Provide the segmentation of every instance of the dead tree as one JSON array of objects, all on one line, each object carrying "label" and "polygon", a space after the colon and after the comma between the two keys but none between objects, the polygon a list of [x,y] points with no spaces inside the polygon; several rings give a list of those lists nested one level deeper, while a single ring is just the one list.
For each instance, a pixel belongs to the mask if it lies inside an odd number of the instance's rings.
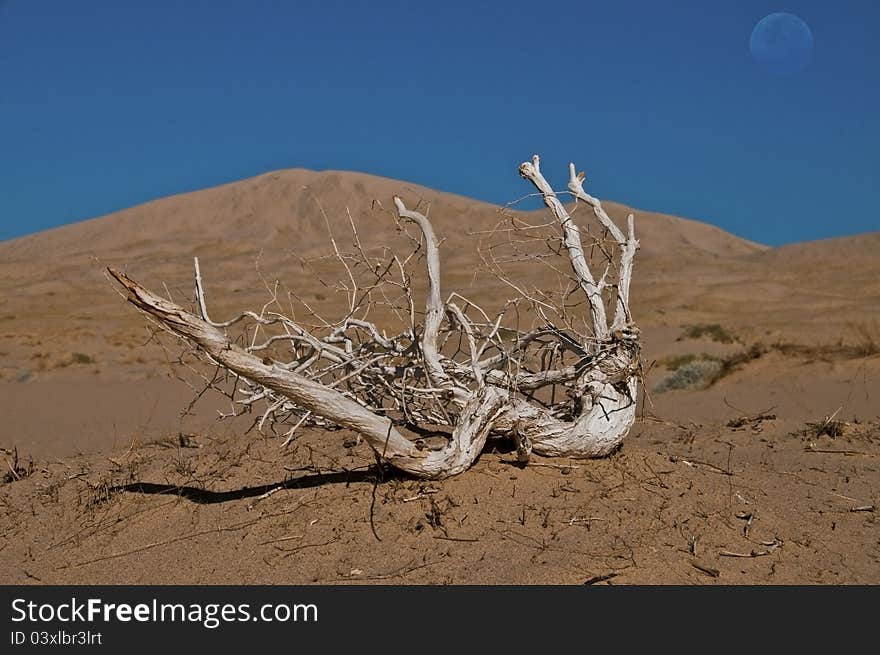
[{"label": "dead tree", "polygon": [[[569,310],[523,292],[493,316],[455,292],[444,301],[441,293],[439,243],[429,219],[394,197],[397,220],[418,228],[417,251],[423,253],[427,269],[427,290],[423,316],[416,309],[408,267],[414,259],[389,252],[372,258],[360,244],[354,224],[356,255],[341,254],[331,234],[331,244],[347,275],[348,312],[339,322],[323,322],[322,329],[307,328],[282,311],[245,312],[223,323],[209,319],[198,259],[194,260],[197,314],[149,291],[118,270],[108,268],[109,275],[125,290],[127,300],[175,335],[182,338],[235,380],[231,398],[249,411],[257,402],[266,405],[259,424],[267,420],[287,425],[285,445],[300,426],[333,424],[359,432],[382,460],[418,477],[443,478],[465,471],[479,455],[489,437],[513,438],[519,458],[526,462],[532,452],[547,456],[597,457],[609,454],[619,446],[634,422],[639,375],[639,334],[629,311],[629,290],[634,256],[638,247],[630,214],[626,234],[614,224],[597,199],[587,194],[572,163],[568,188],[576,205],[589,207],[618,253],[604,249],[604,238],[592,240],[607,261],[605,271],[598,279],[593,275],[580,229],[541,172],[538,156],[520,166],[520,174],[535,186],[550,212],[572,285],[566,295],[581,294],[587,309],[586,332],[571,330],[572,322],[559,327],[547,310],[555,307],[557,315],[569,316]],[[408,327],[391,338],[366,317],[378,293]],[[538,324],[528,331],[509,325],[512,310],[531,304]],[[446,427],[445,442],[438,446],[412,435],[411,429],[423,425]],[[239,345],[229,336],[229,329],[240,322],[255,327],[249,345]],[[371,276],[366,283],[359,281],[351,261],[359,261]]]}]

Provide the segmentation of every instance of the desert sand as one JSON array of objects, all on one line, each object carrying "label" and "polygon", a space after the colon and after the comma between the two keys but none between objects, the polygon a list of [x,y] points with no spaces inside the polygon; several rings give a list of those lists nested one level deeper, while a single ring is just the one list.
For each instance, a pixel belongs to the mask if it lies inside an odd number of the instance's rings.
[{"label": "desert sand", "polygon": [[[636,257],[631,304],[644,339],[645,385],[637,423],[620,451],[602,460],[536,459],[521,467],[505,442],[491,444],[470,471],[445,481],[423,482],[378,468],[369,447],[346,430],[308,430],[284,450],[279,437],[248,431],[254,416],[218,422],[229,401],[209,393],[189,408],[209,368],[174,365],[182,345],[160,334],[111,287],[102,270],[109,264],[186,304],[192,302],[192,256],[199,256],[213,317],[220,318],[263,304],[275,279],[332,317],[341,310],[324,214],[337,240],[350,242],[349,210],[367,247],[396,244],[402,238],[386,210],[394,194],[430,204],[430,217],[442,242],[443,284],[491,308],[503,302],[510,290],[478,270],[476,249],[483,235],[503,218],[495,206],[405,183],[356,173],[286,170],[167,199],[0,244],[0,446],[4,455],[0,502],[0,579],[5,583],[278,583],[823,584],[880,582],[880,532],[876,525],[880,474],[880,233],[772,248],[738,238],[705,223],[604,203],[618,223],[632,210],[642,248]],[[541,268],[521,270],[540,284]]]}]

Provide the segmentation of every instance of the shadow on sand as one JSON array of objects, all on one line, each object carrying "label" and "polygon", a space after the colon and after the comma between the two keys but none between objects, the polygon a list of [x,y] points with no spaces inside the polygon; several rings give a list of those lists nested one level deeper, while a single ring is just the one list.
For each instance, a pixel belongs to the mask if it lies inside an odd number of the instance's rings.
[{"label": "shadow on sand", "polygon": [[140,481],[113,487],[113,491],[137,493],[151,495],[177,495],[199,504],[209,504],[226,502],[258,497],[278,489],[299,489],[319,487],[327,485],[361,483],[376,483],[402,477],[392,470],[381,471],[374,465],[370,469],[309,474],[292,478],[279,482],[224,491],[214,491],[195,486],[184,485],[162,484]]}]

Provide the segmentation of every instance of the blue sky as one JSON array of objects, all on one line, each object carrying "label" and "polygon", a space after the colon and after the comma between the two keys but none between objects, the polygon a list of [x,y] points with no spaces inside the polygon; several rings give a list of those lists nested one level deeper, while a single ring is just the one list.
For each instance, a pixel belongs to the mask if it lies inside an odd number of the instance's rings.
[{"label": "blue sky", "polygon": [[[769,245],[880,230],[877,190],[880,117],[880,4],[874,0],[677,0],[442,2],[263,0],[0,0],[0,240],[119,210],[158,197],[207,187],[282,168],[359,170],[499,203],[512,201],[530,190],[516,173],[517,164],[538,151],[551,182],[564,189],[568,160],[587,171],[587,189],[602,198],[705,221]],[[779,77],[766,72],[749,55],[752,26],[776,10],[796,13],[811,27],[814,43],[810,65],[800,73]]]}]

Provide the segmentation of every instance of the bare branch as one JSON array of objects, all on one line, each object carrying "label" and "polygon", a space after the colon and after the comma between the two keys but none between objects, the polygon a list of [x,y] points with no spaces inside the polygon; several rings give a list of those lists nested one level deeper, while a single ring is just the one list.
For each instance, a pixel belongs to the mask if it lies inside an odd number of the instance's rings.
[{"label": "bare branch", "polygon": [[535,155],[531,163],[525,161],[520,167],[520,174],[534,184],[542,194],[545,203],[557,219],[564,232],[564,243],[569,255],[572,268],[590,304],[592,321],[595,335],[598,339],[607,338],[608,328],[601,291],[589,269],[580,238],[580,230],[564,207],[553,190],[540,171],[540,157]]},{"label": "bare branch", "polygon": [[621,257],[618,287],[618,294],[614,321],[611,329],[618,330],[624,328],[631,320],[629,309],[629,290],[632,273],[633,260],[639,244],[635,237],[634,226],[634,218],[632,214],[628,214],[628,237],[618,228],[604,210],[599,200],[585,192],[582,185],[582,177],[577,174],[574,163],[569,164],[570,177],[568,188],[577,199],[591,206],[595,215],[616,241],[621,251]]},{"label": "bare branch", "polygon": [[[287,290],[288,308],[279,301],[279,282],[262,279],[269,298],[258,311],[245,311],[223,323],[210,320],[199,261],[194,259],[198,316],[144,288],[117,270],[106,269],[128,300],[162,328],[192,345],[183,364],[189,367],[193,353],[212,363],[212,377],[193,368],[205,384],[196,399],[210,389],[227,395],[233,407],[225,416],[254,413],[253,427],[283,436],[282,447],[290,444],[302,426],[341,426],[359,432],[383,461],[419,477],[442,478],[466,470],[478,456],[490,434],[513,439],[520,462],[534,454],[576,457],[603,457],[619,446],[634,422],[640,370],[638,329],[632,324],[628,294],[637,244],[631,215],[626,234],[612,222],[597,199],[586,193],[572,164],[568,188],[577,202],[589,204],[603,229],[618,244],[618,256],[597,237],[585,249],[581,231],[540,171],[538,156],[520,166],[520,174],[536,187],[555,220],[542,224],[507,214],[495,231],[478,232],[489,240],[477,250],[486,271],[517,294],[497,308],[482,307],[455,291],[441,301],[439,241],[427,216],[408,207],[395,195],[396,220],[412,247],[399,255],[388,244],[371,251],[362,241],[351,212],[346,210],[353,237],[353,252],[341,250],[319,199],[315,198],[326,224],[333,254],[320,259],[336,259],[345,281],[321,283],[347,293],[345,315],[336,322],[323,318],[292,290]],[[558,282],[543,289],[515,279],[513,268],[536,265],[545,266]],[[427,291],[423,321],[414,304],[412,278],[423,256],[427,272]],[[392,312],[403,324],[401,333],[389,335],[370,320],[374,309]],[[446,426],[443,444],[429,447],[423,439],[406,437],[407,428],[422,433],[432,425]],[[301,307],[317,322],[312,326],[297,320],[293,309]],[[597,282],[589,266],[604,257],[604,270]],[[616,305],[612,325],[607,322],[605,294]],[[401,223],[415,224],[420,234],[408,233]]]}]

